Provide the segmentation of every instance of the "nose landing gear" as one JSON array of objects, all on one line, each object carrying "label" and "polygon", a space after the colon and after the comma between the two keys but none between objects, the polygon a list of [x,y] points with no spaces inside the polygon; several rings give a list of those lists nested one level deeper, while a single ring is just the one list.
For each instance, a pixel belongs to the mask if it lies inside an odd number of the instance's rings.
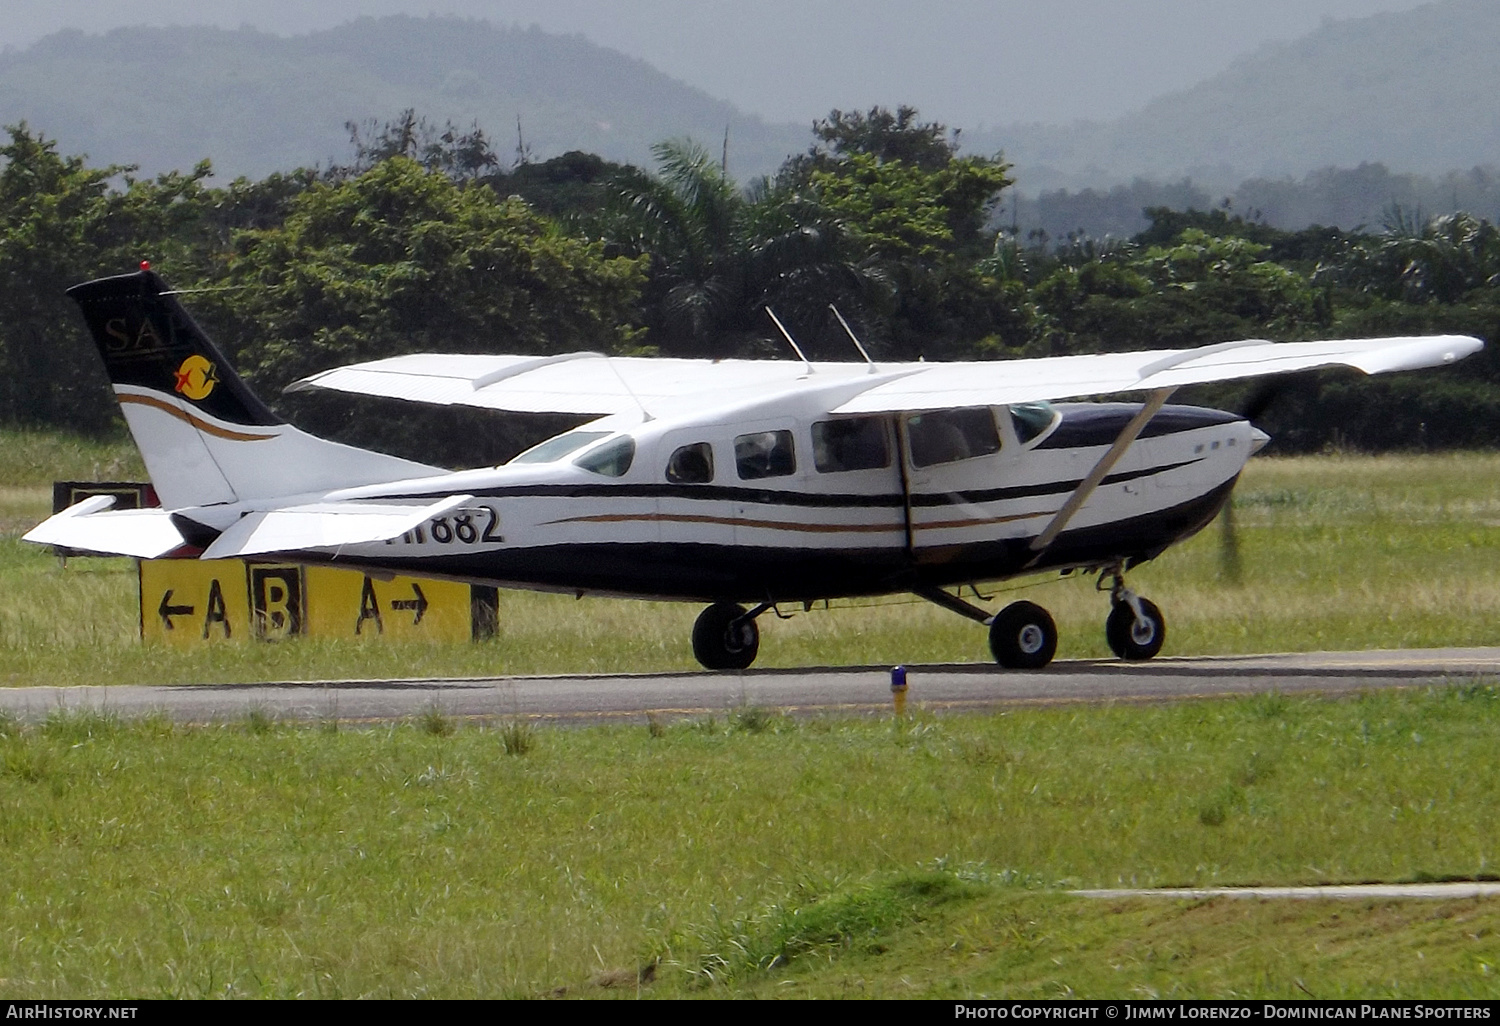
[{"label": "nose landing gear", "polygon": [[1110,581],[1111,611],[1106,621],[1106,641],[1117,657],[1130,661],[1150,660],[1159,653],[1165,641],[1166,629],[1164,618],[1159,608],[1152,602],[1135,594],[1125,586],[1122,570],[1116,568],[1100,576],[1100,590],[1104,590],[1105,583]]}]

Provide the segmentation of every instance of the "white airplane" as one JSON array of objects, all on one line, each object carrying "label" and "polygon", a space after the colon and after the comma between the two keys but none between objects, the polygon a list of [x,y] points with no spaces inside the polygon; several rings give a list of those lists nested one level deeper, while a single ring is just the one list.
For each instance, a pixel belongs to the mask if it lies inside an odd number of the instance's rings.
[{"label": "white airplane", "polygon": [[[31,542],[144,558],[190,555],[321,563],[522,588],[704,602],[691,639],[696,657],[711,670],[747,668],[760,645],[756,618],[779,605],[908,591],[988,626],[993,657],[1004,667],[1034,669],[1048,665],[1058,644],[1054,620],[1033,602],[1015,602],[994,614],[960,596],[963,586],[1046,572],[1094,571],[1112,599],[1105,630],[1112,650],[1126,660],[1156,656],[1166,635],[1161,611],[1126,587],[1125,572],[1204,528],[1225,504],[1242,467],[1269,438],[1236,414],[1165,403],[1178,386],[1337,366],[1378,373],[1451,364],[1483,347],[1477,338],[1449,336],[1282,343],[1248,340],[1183,350],[966,363],[842,363],[624,358],[581,352],[551,357],[411,355],[330,370],[292,385],[498,410],[592,415],[598,418],[525,451],[503,466],[454,472],[316,438],[282,421],[250,391],[158,276],[144,265],[141,272],[87,282],[68,291],[82,309],[163,509],[110,511],[110,497],[90,498],[50,518],[25,536]],[[1142,392],[1144,403],[1062,402],[1087,396]]]}]

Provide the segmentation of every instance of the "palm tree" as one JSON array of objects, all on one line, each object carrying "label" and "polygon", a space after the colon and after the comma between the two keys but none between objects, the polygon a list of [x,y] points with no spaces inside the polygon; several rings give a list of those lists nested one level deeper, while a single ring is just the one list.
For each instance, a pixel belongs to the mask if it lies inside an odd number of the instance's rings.
[{"label": "palm tree", "polygon": [[650,281],[645,294],[650,340],[666,349],[697,355],[743,355],[764,350],[773,333],[763,308],[774,306],[800,335],[815,341],[824,329],[830,302],[857,309],[877,304],[888,289],[882,268],[859,253],[845,227],[809,195],[790,188],[776,188],[763,179],[741,192],[702,146],[689,140],[671,140],[652,147],[660,168],[655,176],[637,171],[615,178],[614,203],[601,230],[607,240],[627,251],[651,255]]},{"label": "palm tree", "polygon": [[1432,218],[1419,227],[1412,219],[1401,216],[1387,226],[1387,232],[1370,243],[1356,248],[1341,275],[1359,289],[1414,303],[1455,303],[1475,289],[1500,285],[1500,229],[1487,221],[1461,212]]}]

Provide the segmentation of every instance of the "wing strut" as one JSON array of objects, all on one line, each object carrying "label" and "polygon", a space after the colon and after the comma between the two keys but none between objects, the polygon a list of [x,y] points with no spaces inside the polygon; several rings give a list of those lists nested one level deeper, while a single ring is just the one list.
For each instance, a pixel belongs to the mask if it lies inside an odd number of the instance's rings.
[{"label": "wing strut", "polygon": [[1143,407],[1121,432],[1109,449],[1073,491],[1057,513],[1038,536],[1031,541],[1029,547],[1035,554],[1029,565],[1034,565],[1076,514],[1150,421],[1175,391],[1175,386],[1153,390]]}]

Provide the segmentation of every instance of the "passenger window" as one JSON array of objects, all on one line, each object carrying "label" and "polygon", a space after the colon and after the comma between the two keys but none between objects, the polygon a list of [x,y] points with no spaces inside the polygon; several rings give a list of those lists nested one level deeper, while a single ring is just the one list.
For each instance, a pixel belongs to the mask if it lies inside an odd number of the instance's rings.
[{"label": "passenger window", "polygon": [[1055,408],[1048,402],[1035,402],[1013,405],[1009,407],[1013,425],[1018,441],[1023,444],[1027,443],[1038,437],[1050,427],[1057,416]]},{"label": "passenger window", "polygon": [[668,461],[666,472],[667,480],[676,483],[707,483],[712,481],[714,476],[714,466],[711,444],[704,442],[682,446],[674,451]]},{"label": "passenger window", "polygon": [[817,422],[811,427],[815,468],[824,473],[883,468],[891,465],[886,424],[881,418],[866,417]]},{"label": "passenger window", "polygon": [[736,437],[734,444],[737,472],[740,479],[749,480],[790,475],[796,472],[792,433],[785,430],[752,433]]},{"label": "passenger window", "polygon": [[633,438],[626,436],[600,446],[584,454],[574,461],[574,465],[594,473],[610,477],[621,477],[629,471],[636,451],[636,446]]},{"label": "passenger window", "polygon": [[937,465],[992,454],[1000,450],[1000,441],[992,413],[987,406],[952,410],[934,411],[910,416],[907,420],[907,434],[912,464],[917,467]]}]

